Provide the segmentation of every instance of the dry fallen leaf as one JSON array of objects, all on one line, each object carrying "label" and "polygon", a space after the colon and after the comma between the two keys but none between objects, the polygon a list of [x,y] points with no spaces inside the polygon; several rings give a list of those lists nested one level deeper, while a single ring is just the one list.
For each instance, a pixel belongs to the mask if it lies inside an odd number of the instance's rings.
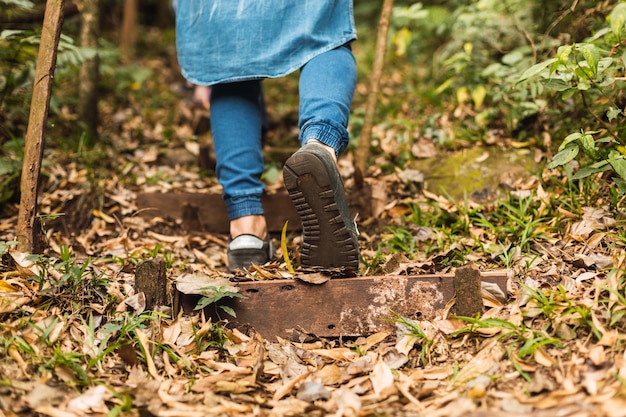
[{"label": "dry fallen leaf", "polygon": [[[463,204],[433,192],[432,188],[416,193],[422,170],[409,163],[393,172],[381,169],[410,146],[412,153],[431,157],[436,150],[431,137],[411,138],[415,134],[386,120],[373,128],[377,142],[388,154],[378,156],[364,179],[371,218],[360,221],[362,253],[369,267],[364,274],[447,274],[451,254],[491,269],[506,257],[513,273],[507,288],[483,286],[484,325],[473,327],[466,321],[448,318],[448,310],[427,319],[415,312],[428,341],[407,331],[364,335],[360,338],[318,339],[312,344],[258,339],[252,330],[234,323],[225,328],[198,313],[141,322],[140,332],[96,361],[108,336],[117,343],[119,334],[109,331],[123,318],[133,326],[148,316],[140,293],[135,294],[133,270],[136,261],[158,252],[170,258],[169,276],[181,278],[177,289],[209,296],[202,288],[209,287],[235,292],[237,285],[227,279],[204,281],[208,277],[231,277],[225,266],[226,235],[203,230],[205,217],[199,216],[200,228],[192,227],[175,212],[159,212],[139,205],[141,193],[159,193],[164,200],[182,193],[202,195],[224,191],[213,176],[201,174],[190,154],[202,156],[210,137],[194,136],[199,113],[167,100],[159,91],[159,109],[147,115],[134,99],[126,110],[104,105],[105,135],[113,146],[106,149],[107,173],[94,181],[92,168],[51,148],[39,202],[47,247],[38,265],[14,252],[0,261],[0,311],[3,315],[0,337],[7,341],[5,358],[0,359],[0,375],[7,376],[0,394],[0,405],[7,417],[37,413],[51,417],[101,416],[116,412],[122,401],[131,400],[133,411],[157,416],[258,415],[402,415],[462,417],[530,415],[537,416],[626,417],[622,379],[626,379],[626,358],[623,345],[624,283],[623,208],[605,199],[597,199],[600,206],[579,209],[565,201],[572,198],[539,177],[516,179],[503,173],[500,180],[515,205],[521,197],[533,204],[534,220],[541,221],[546,214],[558,214],[533,231],[543,238],[528,241],[531,253],[521,247],[514,232],[501,243],[486,225],[479,225],[467,216],[466,210],[497,214],[498,204],[478,205],[470,193]],[[376,249],[384,234],[381,224],[405,227],[417,247],[413,254]],[[293,278],[284,264],[258,266],[236,276],[236,280]],[[448,219],[462,219],[469,231],[449,239],[438,224],[428,224],[431,209]],[[68,246],[79,268],[91,254],[92,258],[83,278],[74,283],[57,257]],[[518,354],[528,335],[543,334],[558,341],[558,349],[550,343],[519,359]],[[0,243],[15,240],[15,215],[0,218]],[[354,164],[349,155],[338,161],[347,189],[353,187]],[[436,129],[452,139],[457,120],[444,113],[437,121]],[[153,64],[162,78],[156,84],[170,89],[168,70],[158,58]],[[501,325],[488,326],[490,319],[503,320],[527,332],[503,334]],[[391,90],[397,84],[407,87],[401,71],[393,71],[384,84]],[[426,224],[406,223],[416,208],[427,209]],[[486,140],[500,147],[511,140],[489,129]],[[266,187],[270,194],[285,192],[281,178]],[[76,384],[77,369],[83,369],[94,383]],[[487,166],[493,159],[481,149],[473,160]],[[330,278],[318,272],[304,279],[320,285]],[[475,116],[466,105],[457,106],[457,117]],[[535,160],[546,159],[545,150],[530,149]],[[378,267],[368,261],[382,254],[388,259]],[[268,132],[268,145],[284,132]],[[503,247],[488,257],[485,248]],[[178,163],[176,154],[188,159],[189,163]],[[63,309],[47,307],[62,300]],[[177,123],[166,127],[161,121],[172,119]],[[428,243],[446,243],[443,250]],[[292,243],[294,248],[302,243],[298,236]],[[12,202],[1,207],[11,213]],[[119,165],[121,174],[109,167]]]},{"label": "dry fallen leaf", "polygon": [[85,412],[93,412],[108,413],[109,410],[105,403],[105,401],[110,399],[113,395],[104,385],[98,385],[88,389],[81,395],[70,400],[67,407],[69,411]]},{"label": "dry fallen leaf", "polygon": [[125,299],[124,301],[127,305],[131,307],[138,313],[140,313],[144,311],[146,307],[146,298],[145,293],[141,292],[133,295]]},{"label": "dry fallen leaf", "polygon": [[316,381],[305,381],[299,388],[296,397],[301,400],[305,401],[312,402],[320,400],[326,400],[330,398],[331,394],[320,382]]},{"label": "dry fallen leaf", "polygon": [[354,417],[358,416],[362,408],[362,402],[358,395],[348,388],[342,386],[337,390],[333,392],[332,397],[333,402],[337,411],[329,416],[344,417]]},{"label": "dry fallen leaf", "polygon": [[488,339],[481,349],[467,364],[463,365],[458,373],[457,377],[458,383],[464,383],[469,380],[473,379],[482,374],[489,374],[495,372],[499,365],[501,360],[505,353],[504,347],[500,344],[498,344],[496,339]]},{"label": "dry fallen leaf", "polygon": [[44,272],[43,268],[32,258],[30,254],[24,252],[14,251],[10,251],[10,255],[15,263],[17,269],[22,277],[23,278],[29,278],[35,276],[41,276]]},{"label": "dry fallen leaf", "polygon": [[540,364],[548,368],[553,366],[556,362],[555,358],[551,355],[547,353],[543,347],[538,347],[535,351],[533,355],[534,359]]},{"label": "dry fallen leaf", "polygon": [[312,273],[302,274],[298,274],[294,276],[294,278],[308,283],[318,285],[323,284],[331,280],[330,276],[320,272],[314,272]]},{"label": "dry fallen leaf", "polygon": [[592,363],[596,366],[601,366],[606,360],[606,356],[604,347],[601,345],[595,345],[589,352],[588,356]]},{"label": "dry fallen leaf", "polygon": [[9,283],[3,280],[0,280],[0,293],[7,293],[16,292],[20,290]]},{"label": "dry fallen leaf", "polygon": [[238,287],[232,284],[228,278],[210,276],[199,272],[182,274],[175,279],[176,290],[184,294],[190,295],[188,294],[203,295],[209,297],[213,296],[218,290],[231,292],[235,293],[239,291]]},{"label": "dry fallen leaf", "polygon": [[352,377],[348,373],[341,370],[346,368],[341,368],[336,364],[329,364],[324,366],[320,369],[316,371],[313,375],[315,379],[320,381],[323,385],[330,386],[337,385],[344,382]]},{"label": "dry fallen leaf", "polygon": [[371,373],[370,378],[373,388],[375,394],[380,396],[389,391],[389,389],[394,387],[394,377],[391,368],[382,360],[378,360],[374,366]]}]

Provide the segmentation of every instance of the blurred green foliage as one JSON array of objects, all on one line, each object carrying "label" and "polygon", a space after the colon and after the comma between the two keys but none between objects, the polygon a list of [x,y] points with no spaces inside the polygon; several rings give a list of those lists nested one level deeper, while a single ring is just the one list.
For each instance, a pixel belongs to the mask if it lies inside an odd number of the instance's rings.
[{"label": "blurred green foliage", "polygon": [[[523,73],[518,83],[522,85],[537,79],[545,88],[561,98],[565,102],[573,99],[591,120],[586,124],[578,127],[582,130],[567,135],[560,145],[557,153],[547,168],[565,167],[569,177],[574,180],[585,178],[598,173],[610,172],[620,193],[626,193],[626,143],[624,122],[626,99],[623,92],[626,84],[626,4],[622,2],[616,5],[607,17],[607,24],[584,41],[560,46],[553,56],[533,66]],[[584,166],[573,173],[570,162],[576,159]],[[594,131],[584,131],[590,127],[599,129]]]},{"label": "blurred green foliage", "polygon": [[[625,192],[623,158],[624,154],[623,121],[626,98],[623,92],[625,57],[625,2],[600,0],[560,1],[518,0],[434,0],[427,2],[396,0],[390,35],[389,70],[400,71],[402,81],[392,85],[395,98],[380,99],[379,110],[388,126],[398,130],[400,147],[390,162],[402,165],[412,158],[410,148],[417,128],[421,136],[449,146],[461,146],[485,140],[493,132],[518,142],[555,151],[557,156],[549,168],[564,166],[572,180],[603,172],[612,172],[621,191]],[[145,83],[153,82],[154,70],[138,65],[120,65],[117,50],[110,33],[104,31],[97,51],[77,46],[78,19],[69,19],[65,24],[59,50],[51,108],[51,119],[57,130],[66,129],[70,134],[59,135],[62,146],[78,148],[83,132],[80,123],[58,116],[65,109],[71,113],[77,104],[76,83],[80,63],[98,52],[101,65],[101,89],[107,93],[107,103],[115,108],[134,103],[168,107]],[[41,24],[33,24],[29,27],[0,30],[0,201],[8,199],[17,177],[21,159],[19,144],[25,132]],[[364,76],[373,52],[373,37],[380,12],[381,2],[356,1],[354,7],[362,48],[359,72]],[[140,37],[141,49],[156,55],[173,54],[173,28],[166,26],[161,39],[167,39],[167,45],[152,40],[146,29]],[[0,0],[0,5],[6,15],[44,5],[43,0]],[[146,15],[163,9],[156,0],[151,0],[141,12],[140,21],[144,23]],[[362,112],[357,103],[352,119],[353,138],[358,136]],[[119,27],[121,13],[108,13],[103,18],[106,27]],[[443,118],[450,120],[456,136],[449,135],[440,125]],[[407,97],[420,97],[416,108],[403,108]],[[117,0],[109,5],[119,12],[124,2]],[[576,160],[584,169],[578,170],[570,164]]]},{"label": "blurred green foliage", "polygon": [[416,2],[395,7],[392,24],[392,43],[395,55],[428,70],[423,77],[424,82],[434,82],[434,95],[443,102],[453,102],[467,131],[479,141],[488,129],[498,129],[502,135],[519,142],[527,141],[540,147],[551,148],[552,140],[544,141],[541,134],[547,131],[548,137],[565,138],[549,168],[564,166],[576,158],[584,168],[574,173],[568,164],[570,179],[576,180],[599,172],[612,171],[617,174],[614,179],[621,192],[626,192],[624,150],[624,109],[626,105],[624,90],[626,55],[626,3],[617,1],[546,2],[542,1],[500,0],[458,1],[437,4]]}]

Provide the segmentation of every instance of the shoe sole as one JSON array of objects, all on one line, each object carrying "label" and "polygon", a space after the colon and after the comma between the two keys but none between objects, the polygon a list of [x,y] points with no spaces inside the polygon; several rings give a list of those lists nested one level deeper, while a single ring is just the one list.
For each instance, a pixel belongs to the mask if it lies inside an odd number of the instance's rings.
[{"label": "shoe sole", "polygon": [[[338,172],[333,164],[325,164],[322,160],[323,156],[315,152],[309,152],[305,151],[299,151],[290,157],[285,164],[283,175],[285,185],[300,217],[303,229],[303,242],[301,252],[301,264],[305,267],[351,267],[358,271],[359,261],[358,244],[345,223],[352,220],[341,213],[337,203],[338,199],[342,199],[343,206],[347,207],[343,185]],[[328,170],[334,168],[335,181],[332,181]],[[328,152],[322,148],[320,152]]]}]

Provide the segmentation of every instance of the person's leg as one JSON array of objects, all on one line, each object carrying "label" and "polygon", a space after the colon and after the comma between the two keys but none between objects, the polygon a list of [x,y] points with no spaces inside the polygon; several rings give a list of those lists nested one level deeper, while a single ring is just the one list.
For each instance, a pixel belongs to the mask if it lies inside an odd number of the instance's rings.
[{"label": "person's leg", "polygon": [[314,58],[305,65],[301,71],[299,88],[300,92],[300,107],[299,114],[300,142],[302,146],[311,139],[315,139],[335,149],[336,156],[340,155],[348,146],[349,138],[347,130],[350,108],[357,80],[357,71],[354,57],[349,47],[344,46],[327,52]]},{"label": "person's leg", "polygon": [[347,148],[349,140],[347,129],[350,106],[356,83],[356,66],[354,58],[349,48],[341,47],[320,55],[307,63],[301,70],[300,83],[300,142],[304,146],[287,161],[283,172],[285,184],[301,218],[303,229],[303,241],[301,256],[303,266],[348,267],[358,270],[359,255],[356,225],[350,215],[341,178],[336,165],[336,157]]},{"label": "person's leg", "polygon": [[209,108],[210,96],[211,88],[206,86],[197,85],[194,86],[193,99],[193,103],[208,111]]},{"label": "person's leg", "polygon": [[[248,236],[266,239],[267,229],[261,199],[265,187],[260,179],[263,169],[263,160],[261,138],[262,132],[263,112],[260,99],[261,89],[261,81],[248,81],[216,85],[211,90],[211,123],[217,164],[216,171],[218,179],[224,190],[223,196],[226,204],[230,223],[230,237],[234,242],[237,237],[246,235],[246,239],[240,239],[233,247],[248,251],[248,246],[261,244]],[[230,265],[243,268],[250,265]]]}]

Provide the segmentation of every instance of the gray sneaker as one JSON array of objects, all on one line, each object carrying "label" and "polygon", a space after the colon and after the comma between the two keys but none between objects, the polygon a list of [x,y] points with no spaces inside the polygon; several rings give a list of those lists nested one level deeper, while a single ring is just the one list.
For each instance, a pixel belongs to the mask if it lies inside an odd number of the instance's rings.
[{"label": "gray sneaker", "polygon": [[303,267],[351,267],[358,272],[359,260],[358,232],[354,220],[351,218],[345,195],[343,183],[335,162],[322,144],[309,142],[289,158],[285,164],[283,174],[285,185],[300,217],[303,229],[303,243],[301,251],[301,261]]},{"label": "gray sneaker", "polygon": [[266,263],[274,257],[274,248],[268,236],[264,241],[256,236],[249,234],[242,234],[229,241],[227,248],[228,269],[233,272],[238,269],[242,270],[247,269],[252,265],[262,265]]}]

